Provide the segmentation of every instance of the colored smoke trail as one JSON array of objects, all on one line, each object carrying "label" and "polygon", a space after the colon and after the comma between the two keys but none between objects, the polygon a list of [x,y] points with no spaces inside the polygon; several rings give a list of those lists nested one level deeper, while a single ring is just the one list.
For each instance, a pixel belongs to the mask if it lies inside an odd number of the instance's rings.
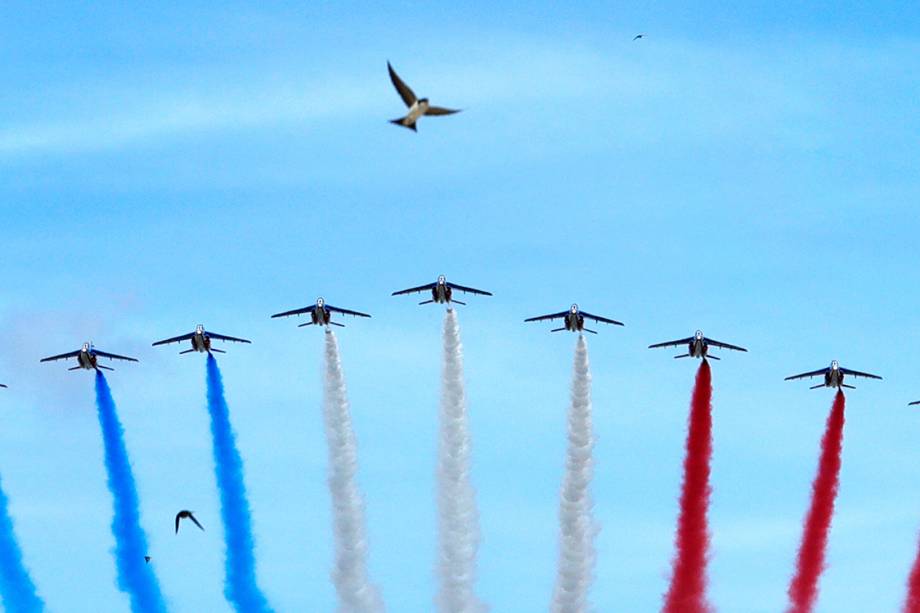
[{"label": "colored smoke trail", "polygon": [[686,444],[686,451],[680,508],[675,544],[676,550],[670,587],[665,597],[664,611],[668,613],[700,613],[712,610],[706,599],[706,567],[708,559],[709,536],[707,514],[711,490],[709,482],[712,451],[711,374],[709,363],[704,359],[699,367],[693,391]]},{"label": "colored smoke trail", "polygon": [[592,501],[589,489],[593,473],[593,451],[594,441],[592,424],[591,389],[591,379],[586,341],[583,336],[579,336],[574,359],[571,401],[568,417],[568,444],[566,468],[560,495],[560,550],[558,571],[551,610],[557,613],[581,613],[589,610],[588,593],[593,580],[595,553],[593,540],[596,532],[592,514]]},{"label": "colored smoke trail", "polygon": [[27,613],[34,613],[44,610],[44,602],[37,596],[35,586],[23,564],[21,551],[14,533],[12,520],[8,511],[8,499],[0,486],[0,594],[6,610]]},{"label": "colored smoke trail", "polygon": [[255,576],[254,542],[252,535],[250,510],[243,479],[243,465],[229,420],[229,413],[225,398],[221,374],[215,359],[209,352],[207,360],[207,398],[210,417],[216,478],[219,492],[226,550],[224,595],[237,611],[249,613],[272,611],[257,584]]},{"label": "colored smoke trail", "polygon": [[336,553],[335,565],[332,576],[339,598],[339,610],[343,613],[366,613],[383,611],[384,607],[377,588],[369,582],[367,570],[367,544],[363,500],[356,483],[357,463],[357,444],[352,425],[345,381],[339,354],[337,339],[330,329],[325,335],[325,356],[324,417],[329,457],[329,470],[328,483],[333,504]]},{"label": "colored smoke trail", "polygon": [[109,386],[102,372],[97,370],[95,381],[98,415],[103,437],[106,469],[108,474],[108,487],[113,497],[114,517],[112,523],[112,531],[116,541],[115,550],[119,589],[130,596],[132,612],[166,612],[165,602],[152,567],[146,563],[144,556],[149,554],[146,537],[140,523],[138,495],[123,437],[123,429],[118,419],[115,405]]},{"label": "colored smoke trail", "polygon": [[908,582],[908,595],[903,609],[903,613],[920,613],[920,551],[919,549]]},{"label": "colored smoke trail", "polygon": [[845,397],[842,391],[838,390],[826,424],[826,429],[822,439],[818,472],[813,484],[811,506],[805,519],[802,539],[797,559],[796,572],[791,582],[788,592],[790,600],[789,613],[806,613],[812,610],[818,594],[818,583],[825,566],[825,552],[838,488],[844,425]]},{"label": "colored smoke trail", "polygon": [[445,316],[443,332],[443,348],[442,393],[440,411],[440,431],[437,474],[438,488],[437,496],[439,532],[438,573],[440,584],[436,602],[440,613],[477,613],[487,609],[474,592],[476,558],[479,539],[478,514],[475,501],[475,493],[470,480],[471,444],[466,407],[463,374],[462,348],[456,311],[449,309]]}]

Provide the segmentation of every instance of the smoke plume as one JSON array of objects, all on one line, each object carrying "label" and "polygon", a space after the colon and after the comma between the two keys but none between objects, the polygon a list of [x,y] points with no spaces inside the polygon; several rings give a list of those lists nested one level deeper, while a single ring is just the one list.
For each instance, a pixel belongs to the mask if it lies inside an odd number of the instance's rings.
[{"label": "smoke plume", "polygon": [[36,613],[44,610],[44,602],[36,595],[36,589],[23,563],[21,550],[15,536],[12,521],[8,509],[8,499],[0,486],[0,595],[7,610],[25,613]]}]

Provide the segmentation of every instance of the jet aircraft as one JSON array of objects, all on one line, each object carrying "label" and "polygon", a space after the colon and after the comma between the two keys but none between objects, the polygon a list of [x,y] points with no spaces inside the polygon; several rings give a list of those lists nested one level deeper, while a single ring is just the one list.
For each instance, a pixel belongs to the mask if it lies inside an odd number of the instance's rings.
[{"label": "jet aircraft", "polygon": [[323,297],[317,299],[316,304],[306,307],[275,314],[270,317],[275,318],[305,314],[310,314],[311,321],[299,325],[298,327],[314,325],[335,326],[344,327],[344,325],[337,322],[331,321],[332,314],[335,313],[360,317],[371,318],[369,314],[364,313],[332,306],[326,303]]},{"label": "jet aircraft", "polygon": [[588,332],[594,334],[598,333],[594,330],[585,328],[585,319],[589,319],[601,323],[624,326],[622,322],[591,314],[580,309],[577,304],[573,304],[567,311],[524,319],[527,322],[531,322],[553,320],[562,318],[564,321],[564,326],[559,328],[552,329],[551,332],[556,332],[566,330],[574,332]]},{"label": "jet aircraft", "polygon": [[204,353],[208,352],[226,353],[225,351],[212,347],[212,340],[245,343],[249,344],[251,341],[245,339],[222,335],[217,333],[207,332],[202,324],[198,324],[194,332],[171,338],[155,342],[152,346],[157,346],[189,340],[193,348],[180,352],[180,355],[195,352],[199,352]]},{"label": "jet aircraft", "polygon": [[428,98],[418,98],[412,90],[403,82],[389,63],[387,62],[388,70],[391,81],[408,109],[406,116],[398,119],[391,120],[390,123],[402,126],[417,132],[417,121],[422,115],[434,116],[454,114],[460,112],[459,110],[451,109],[430,105]]},{"label": "jet aircraft", "polygon": [[101,357],[114,360],[120,360],[134,362],[139,362],[135,358],[108,353],[97,349],[90,343],[86,341],[80,350],[70,352],[41,359],[40,362],[48,362],[65,359],[73,358],[77,358],[77,366],[67,369],[71,371],[82,369],[91,370],[115,370],[111,368],[98,363],[98,358]]},{"label": "jet aircraft", "polygon": [[456,303],[462,305],[467,304],[453,298],[453,290],[473,294],[488,296],[492,296],[492,293],[482,290],[447,282],[445,275],[439,275],[436,282],[398,291],[392,293],[393,296],[430,291],[432,298],[418,303],[422,305],[433,303],[444,304]]},{"label": "jet aircraft", "polygon": [[881,380],[882,377],[872,374],[847,369],[840,366],[837,360],[833,360],[830,366],[826,368],[814,371],[786,377],[785,380],[793,380],[820,376],[824,376],[824,383],[810,387],[810,389],[817,389],[823,387],[830,387],[854,389],[856,387],[843,383],[845,376],[860,377]]},{"label": "jet aircraft", "polygon": [[719,360],[721,358],[708,354],[709,346],[744,352],[748,352],[746,349],[738,346],[706,338],[701,331],[697,330],[692,337],[650,345],[649,349],[669,347],[687,346],[687,353],[674,356],[675,358],[684,358],[689,357]]}]

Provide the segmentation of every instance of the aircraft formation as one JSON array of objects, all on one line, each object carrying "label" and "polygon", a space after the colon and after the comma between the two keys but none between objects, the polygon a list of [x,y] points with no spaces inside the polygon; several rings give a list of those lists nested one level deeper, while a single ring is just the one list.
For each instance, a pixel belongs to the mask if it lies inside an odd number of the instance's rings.
[{"label": "aircraft formation", "polygon": [[[470,295],[493,296],[491,292],[447,281],[446,275],[439,275],[437,281],[393,292],[392,296],[429,293],[431,297],[417,304],[445,304],[450,310],[453,304],[467,305],[453,296],[455,291]],[[347,315],[359,318],[371,318],[370,314],[354,310],[332,306],[320,296],[314,304],[274,314],[270,318],[277,318],[306,315],[311,319],[297,327],[318,326],[328,330],[330,326],[345,327],[342,323],[333,320],[333,315]],[[598,331],[585,327],[586,321],[624,327],[623,322],[584,311],[575,303],[568,310],[526,318],[524,323],[562,320],[562,326],[549,330],[553,332],[565,331],[596,334]],[[673,358],[697,358],[705,360],[720,360],[721,358],[710,353],[710,348],[746,352],[746,348],[707,337],[698,329],[693,336],[649,345],[648,349],[685,347],[687,351]],[[153,347],[188,341],[192,347],[179,354],[197,353],[226,352],[213,346],[213,341],[232,342],[250,344],[251,340],[210,332],[200,323],[193,332],[153,342]],[[882,380],[881,376],[842,367],[837,360],[833,360],[828,367],[786,377],[786,381],[818,377],[823,377],[824,381],[809,388],[840,388],[855,389],[852,385],[843,382],[846,377]],[[48,362],[76,358],[77,365],[67,370],[115,370],[99,362],[99,358],[136,362],[136,358],[105,352],[95,348],[92,343],[87,342],[78,350],[44,358],[40,362]],[[920,405],[919,400],[909,405]]]}]

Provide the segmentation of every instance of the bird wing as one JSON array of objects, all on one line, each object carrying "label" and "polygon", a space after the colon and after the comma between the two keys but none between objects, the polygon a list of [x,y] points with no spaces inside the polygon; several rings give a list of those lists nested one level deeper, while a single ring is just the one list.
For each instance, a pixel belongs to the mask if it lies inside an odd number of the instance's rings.
[{"label": "bird wing", "polygon": [[407,107],[411,107],[417,101],[417,97],[410,87],[406,85],[396,73],[389,62],[387,62],[388,70],[391,81]]},{"label": "bird wing", "polygon": [[458,113],[462,111],[459,109],[450,109],[442,107],[434,106],[429,106],[424,115],[435,116],[448,115]]},{"label": "bird wing", "polygon": [[178,512],[175,518],[175,531],[177,535],[179,527],[179,526],[182,513],[183,512]]},{"label": "bird wing", "polygon": [[189,513],[188,516],[195,524],[198,527],[204,532],[204,528],[194,516],[192,513]]}]

